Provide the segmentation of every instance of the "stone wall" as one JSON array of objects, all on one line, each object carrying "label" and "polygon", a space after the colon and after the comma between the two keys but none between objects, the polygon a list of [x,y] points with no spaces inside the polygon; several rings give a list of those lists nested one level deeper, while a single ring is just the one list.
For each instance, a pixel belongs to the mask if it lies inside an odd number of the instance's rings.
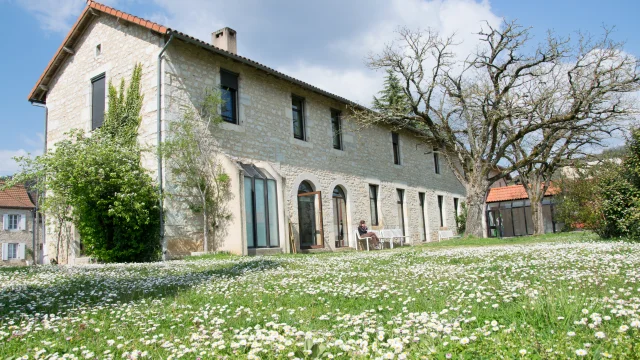
[{"label": "stone wall", "polygon": [[[25,244],[27,249],[33,250],[33,233],[32,229],[33,221],[32,213],[30,210],[14,209],[8,209],[0,208],[0,244],[7,243],[18,243]],[[3,230],[4,226],[3,222],[4,214],[18,214],[25,218],[25,229],[21,230]],[[5,265],[25,265],[25,260],[12,260],[3,261],[2,246],[0,246],[0,264]],[[25,259],[31,261],[31,257],[28,256],[25,250]]]},{"label": "stone wall", "polygon": [[[239,125],[221,124],[217,137],[228,162],[225,166],[233,171],[232,162],[260,163],[278,177],[280,236],[281,247],[287,251],[289,219],[297,229],[297,189],[301,181],[310,180],[322,195],[325,244],[333,246],[333,213],[331,197],[334,186],[341,186],[347,195],[347,206],[349,225],[348,238],[353,245],[354,230],[360,218],[370,222],[368,184],[379,184],[380,225],[388,228],[398,226],[396,189],[405,189],[406,231],[415,239],[420,239],[421,214],[417,193],[425,191],[427,227],[431,240],[436,240],[439,227],[437,195],[445,196],[445,228],[455,228],[453,197],[464,198],[464,189],[441,159],[441,174],[435,174],[431,148],[423,144],[409,132],[400,131],[402,165],[393,165],[391,129],[379,125],[359,130],[349,119],[349,112],[345,105],[280,79],[176,39],[169,47],[163,70],[163,139],[167,136],[168,121],[179,119],[182,107],[200,104],[206,91],[218,87],[220,67],[239,73]],[[117,85],[122,78],[128,80],[136,63],[141,63],[143,68],[142,89],[144,100],[140,130],[140,143],[154,147],[156,139],[156,72],[157,56],[163,44],[162,38],[146,29],[133,25],[127,26],[102,13],[87,29],[75,49],[75,55],[63,65],[49,86],[47,101],[49,119],[47,141],[50,149],[72,128],[91,130],[91,78],[104,72],[107,80]],[[176,242],[167,245],[171,252],[184,254],[201,249],[201,241],[197,235],[198,222],[184,207],[169,200],[167,204],[167,236],[176,236]],[[245,255],[244,236],[242,179],[234,173],[234,214],[227,237],[220,248]],[[304,97],[307,141],[294,139],[292,131],[291,94]],[[343,150],[333,150],[329,111],[333,108],[343,112]],[[152,151],[143,158],[143,163],[155,176],[157,159]],[[72,244],[63,244],[61,248],[70,249],[69,263],[78,244],[74,239]],[[47,241],[50,253],[56,241]],[[165,179],[165,188],[170,190],[172,184]],[[101,45],[100,55],[96,55],[96,45]],[[189,236],[177,236],[179,232]]]},{"label": "stone wall", "polygon": [[[72,129],[81,129],[87,132],[91,132],[91,79],[96,76],[105,73],[107,85],[111,81],[118,89],[121,79],[130,80],[134,67],[139,62],[142,66],[142,78],[141,91],[144,97],[143,107],[141,112],[142,118],[139,134],[139,141],[144,146],[156,146],[156,108],[157,56],[164,42],[161,36],[139,26],[117,21],[115,17],[100,13],[88,27],[73,50],[75,54],[64,63],[50,83],[46,101],[48,110],[47,139],[48,150],[54,148],[56,143],[64,139],[66,133]],[[72,244],[62,243],[58,261],[62,263],[73,263],[75,255],[79,253],[79,245],[74,239]],[[157,169],[157,159],[155,153],[149,152],[143,154],[143,163],[155,178]],[[53,233],[55,226],[47,226],[47,239],[48,254],[56,254],[57,242]],[[71,238],[77,239],[75,231],[71,229]],[[95,50],[100,45],[99,56]],[[45,262],[56,256],[52,255]]]},{"label": "stone wall", "polygon": [[[295,234],[297,223],[297,190],[301,181],[309,180],[323,196],[323,221],[326,245],[334,246],[332,193],[335,186],[341,186],[347,195],[347,205],[349,225],[349,238],[353,244],[353,232],[360,218],[370,222],[368,187],[372,183],[380,186],[379,204],[380,216],[380,227],[390,228],[399,226],[396,189],[405,189],[405,220],[407,232],[415,239],[420,239],[420,225],[422,221],[418,193],[426,192],[426,219],[430,240],[436,240],[439,223],[437,195],[444,195],[445,228],[455,229],[453,198],[464,198],[464,189],[441,158],[441,174],[435,174],[431,148],[425,145],[409,132],[400,131],[401,165],[394,165],[390,128],[376,126],[359,130],[349,119],[349,111],[345,105],[257,70],[191,45],[178,41],[169,48],[165,79],[165,91],[166,120],[179,120],[183,106],[196,106],[201,103],[207,89],[218,88],[220,68],[239,73],[239,125],[222,123],[217,137],[224,152],[233,158],[250,163],[258,161],[268,163],[282,176],[284,184],[285,218],[293,223]],[[295,139],[292,131],[291,94],[305,97],[306,141]],[[343,112],[343,150],[332,149],[330,113],[332,108]]]}]

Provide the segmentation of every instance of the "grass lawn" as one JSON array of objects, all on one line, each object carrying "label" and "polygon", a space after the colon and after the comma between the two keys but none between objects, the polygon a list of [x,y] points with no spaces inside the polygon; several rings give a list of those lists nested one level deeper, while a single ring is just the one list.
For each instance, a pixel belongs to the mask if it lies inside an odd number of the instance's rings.
[{"label": "grass lawn", "polygon": [[338,358],[483,359],[506,358],[554,359],[559,358],[638,358],[640,353],[640,244],[596,240],[591,234],[576,233],[532,238],[508,239],[462,239],[393,250],[244,258],[221,255],[165,263],[63,267],[46,266],[0,271],[0,358],[87,358],[189,358]]}]

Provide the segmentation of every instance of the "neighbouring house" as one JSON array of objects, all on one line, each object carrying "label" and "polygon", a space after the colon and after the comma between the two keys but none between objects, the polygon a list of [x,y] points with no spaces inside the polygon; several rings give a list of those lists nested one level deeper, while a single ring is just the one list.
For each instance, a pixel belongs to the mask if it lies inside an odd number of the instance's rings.
[{"label": "neighbouring house", "polygon": [[0,234],[1,253],[2,265],[21,265],[26,263],[26,260],[33,261],[28,253],[33,251],[33,245],[34,237],[33,226],[35,206],[25,187],[21,185],[17,185],[13,187],[0,192],[0,215],[2,223]]},{"label": "neighbouring house", "polygon": [[[350,119],[352,108],[361,106],[237,54],[237,32],[229,28],[213,31],[210,44],[178,31],[89,0],[87,5],[29,95],[29,101],[46,105],[46,142],[49,150],[73,127],[90,131],[101,125],[104,117],[106,84],[128,80],[136,63],[143,66],[141,91],[144,97],[138,141],[143,145],[154,147],[168,135],[168,122],[180,119],[183,106],[196,106],[210,88],[220,89],[226,104],[221,110],[224,121],[215,134],[223,154],[223,165],[231,180],[230,221],[215,244],[215,249],[244,255],[292,251],[290,237],[298,250],[319,249],[332,250],[342,247],[356,247],[355,229],[362,218],[374,229],[399,228],[414,242],[435,240],[440,229],[455,229],[455,215],[459,202],[464,200],[465,191],[439,154],[417,136],[417,130],[395,130],[381,124],[360,130]],[[164,204],[165,218],[163,248],[167,257],[178,257],[203,250],[202,237],[197,235],[197,221],[177,200],[167,199]],[[171,193],[173,187],[165,165],[151,152],[141,161],[166,192]]]},{"label": "neighbouring house", "polygon": [[[487,208],[487,228],[489,237],[508,237],[533,235],[533,223],[530,202],[524,186],[520,185],[515,185],[491,188],[486,198]],[[558,188],[551,186],[546,192],[543,201],[543,210],[545,233],[554,233],[562,230],[562,223],[557,223],[554,219],[554,207],[553,196],[558,192]]]}]

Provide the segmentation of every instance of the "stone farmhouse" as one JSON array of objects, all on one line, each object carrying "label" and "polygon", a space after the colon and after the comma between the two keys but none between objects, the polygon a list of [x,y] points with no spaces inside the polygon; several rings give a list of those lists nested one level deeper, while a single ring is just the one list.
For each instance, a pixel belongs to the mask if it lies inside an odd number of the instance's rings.
[{"label": "stone farmhouse", "polygon": [[[215,135],[220,145],[225,170],[231,178],[230,220],[214,249],[245,255],[267,253],[292,252],[292,242],[297,250],[355,248],[357,223],[364,219],[371,229],[399,229],[415,243],[437,239],[439,229],[456,230],[455,214],[465,195],[464,189],[437,152],[413,131],[393,129],[382,125],[358,129],[350,119],[350,110],[359,105],[237,54],[237,33],[228,27],[212,33],[211,44],[178,31],[95,2],[90,0],[28,96],[30,102],[46,105],[46,148],[51,149],[74,127],[90,132],[101,125],[106,107],[105,88],[110,81],[116,84],[123,78],[128,81],[135,65],[139,62],[143,68],[142,92],[144,96],[139,141],[142,145],[154,147],[168,136],[168,123],[180,119],[183,106],[196,106],[210,88],[220,89],[225,103],[221,110],[224,121]],[[168,199],[164,203],[164,250],[167,257],[176,257],[204,250],[202,240],[193,231],[195,221],[186,209]],[[173,190],[165,163],[152,152],[143,157],[143,163],[167,194]]]},{"label": "stone farmhouse", "polygon": [[[34,229],[33,225],[35,205],[24,186],[18,185],[0,192],[0,216],[2,223],[0,229],[0,265],[23,265],[28,260],[33,260],[27,253],[33,250],[33,244],[37,238],[34,234]],[[38,240],[37,244],[41,244]]]}]

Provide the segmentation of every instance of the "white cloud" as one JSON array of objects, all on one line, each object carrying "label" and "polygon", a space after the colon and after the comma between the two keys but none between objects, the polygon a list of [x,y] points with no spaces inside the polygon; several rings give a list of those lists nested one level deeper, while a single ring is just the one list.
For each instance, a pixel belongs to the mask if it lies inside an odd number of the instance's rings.
[{"label": "white cloud", "polygon": [[362,69],[344,69],[315,65],[304,62],[300,62],[291,66],[287,66],[279,67],[277,70],[327,91],[343,97],[366,106],[371,102],[372,96],[377,90],[381,88],[383,79],[381,74],[365,71]]},{"label": "white cloud", "polygon": [[34,139],[23,134],[19,136],[23,144],[25,146],[17,150],[13,149],[0,149],[0,176],[15,174],[19,169],[18,163],[14,159],[14,157],[27,156],[37,156],[42,155],[44,144],[44,135],[41,133],[37,133]]},{"label": "white cloud", "polygon": [[23,149],[17,150],[0,150],[0,176],[7,175],[11,175],[15,173],[19,168],[17,162],[12,158],[19,156],[25,156],[29,153]]},{"label": "white cloud", "polygon": [[[485,20],[496,27],[502,20],[492,12],[488,0],[354,0],[347,2],[336,0],[327,0],[321,3],[290,1],[264,2],[253,0],[232,1],[212,0],[153,0],[154,6],[149,13],[140,13],[139,2],[128,0],[107,0],[108,5],[117,5],[139,16],[146,17],[209,42],[211,32],[228,25],[238,31],[239,53],[316,86],[368,106],[373,96],[380,90],[384,74],[372,71],[366,67],[365,60],[368,55],[379,51],[396,38],[395,30],[402,26],[425,29],[433,28],[445,35],[456,33],[457,39],[463,43],[458,49],[463,53],[469,53],[478,43],[476,34]],[[66,31],[82,8],[82,0],[61,0],[54,3],[47,0],[16,0],[24,7],[33,13],[41,22],[43,28],[55,31]]]},{"label": "white cloud", "polygon": [[[43,30],[60,33],[66,33],[70,28],[77,18],[86,4],[81,0],[16,0],[17,4],[34,15],[38,19]],[[111,6],[117,4],[117,0],[101,0],[100,2]]]}]

